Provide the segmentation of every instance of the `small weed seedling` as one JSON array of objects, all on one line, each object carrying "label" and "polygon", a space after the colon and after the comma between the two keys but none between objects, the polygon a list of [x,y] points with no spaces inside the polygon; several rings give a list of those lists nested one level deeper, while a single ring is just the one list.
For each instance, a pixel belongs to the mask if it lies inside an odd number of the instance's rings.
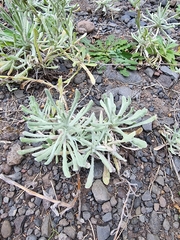
[{"label": "small weed seedling", "polygon": [[76,90],[74,100],[70,109],[66,110],[64,102],[61,98],[55,103],[49,90],[46,89],[47,100],[43,110],[38,105],[34,97],[30,97],[30,108],[22,107],[23,111],[30,116],[25,117],[30,132],[27,131],[23,132],[24,137],[21,137],[21,141],[30,144],[37,145],[20,151],[19,154],[33,153],[35,160],[40,162],[45,160],[45,164],[50,164],[54,158],[57,163],[62,160],[62,167],[64,175],[68,178],[71,177],[71,170],[78,172],[82,167],[90,169],[86,184],[87,189],[91,186],[94,176],[94,162],[98,159],[102,161],[106,173],[104,182],[108,183],[107,174],[115,171],[112,160],[114,160],[115,166],[120,166],[116,163],[119,161],[126,161],[118,152],[118,148],[124,146],[137,149],[145,148],[147,146],[146,142],[136,137],[136,130],[131,130],[151,121],[152,122],[156,117],[155,116],[143,121],[141,119],[147,112],[146,108],[134,112],[132,108],[128,110],[131,102],[130,98],[126,99],[123,95],[121,108],[117,113],[116,104],[115,106],[113,95],[105,96],[100,102],[106,114],[105,118],[101,112],[98,119],[93,112],[90,116],[87,115],[93,104],[92,100],[78,112],[77,109],[80,94],[78,90]]},{"label": "small weed seedling", "polygon": [[91,58],[91,61],[96,63],[99,64],[100,69],[105,64],[111,64],[115,65],[122,75],[126,76],[130,76],[128,70],[137,70],[138,60],[142,60],[142,57],[137,53],[132,53],[132,52],[134,48],[134,44],[130,43],[126,40],[122,39],[115,40],[115,38],[113,35],[109,35],[105,41],[99,40],[98,40],[93,44],[91,44],[89,40],[85,38],[80,41],[86,46],[87,51]]}]

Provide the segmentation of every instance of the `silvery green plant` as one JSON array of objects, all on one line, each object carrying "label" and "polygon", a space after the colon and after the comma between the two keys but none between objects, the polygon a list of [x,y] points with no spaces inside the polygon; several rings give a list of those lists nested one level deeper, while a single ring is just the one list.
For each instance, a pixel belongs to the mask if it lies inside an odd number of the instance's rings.
[{"label": "silvery green plant", "polygon": [[146,15],[144,14],[142,14],[142,18],[150,24],[147,24],[146,28],[151,29],[153,29],[155,37],[159,35],[163,36],[169,40],[172,41],[176,41],[172,39],[170,35],[167,31],[170,29],[172,29],[179,25],[180,23],[170,21],[173,19],[175,19],[178,14],[177,13],[173,14],[172,15],[172,11],[169,10],[170,5],[169,2],[168,2],[165,7],[159,6],[158,5],[157,12],[153,13],[149,13],[151,12],[147,9],[146,11]]},{"label": "silvery green plant", "polygon": [[137,13],[136,22],[138,28],[137,32],[131,34],[133,38],[137,43],[136,49],[135,51],[140,53],[151,66],[159,68],[160,65],[163,60],[170,64],[172,70],[177,70],[176,66],[177,64],[176,60],[176,56],[179,56],[179,52],[176,51],[176,48],[178,45],[175,40],[174,41],[166,31],[173,28],[180,23],[174,23],[170,22],[171,18],[174,18],[177,14],[169,16],[170,13],[169,8],[169,3],[164,7],[159,6],[156,13],[151,13],[147,9],[147,16],[142,13],[142,19],[149,23],[147,26],[141,26],[140,24],[141,16],[140,9],[137,9]]},{"label": "silvery green plant", "polygon": [[169,147],[168,148],[168,149],[171,153],[175,155],[179,155],[180,157],[180,129],[178,125],[179,124],[175,124],[174,129],[172,129],[169,127],[165,125],[164,131],[163,129],[161,132],[161,133],[165,138]]},{"label": "silvery green plant", "polygon": [[113,12],[117,12],[121,10],[120,9],[116,7],[115,6],[115,2],[116,4],[117,0],[99,0],[95,1],[95,2],[97,6],[95,10],[96,11],[100,9],[104,12],[104,15],[106,15],[108,11],[108,10],[112,12],[113,14]]},{"label": "silvery green plant", "polygon": [[84,48],[77,48],[78,43],[85,35],[85,34],[79,38],[77,38],[74,28],[73,17],[73,11],[77,10],[77,5],[70,5],[71,0],[29,0],[25,1],[21,0],[15,0],[13,1],[5,0],[5,2],[8,12],[2,7],[0,7],[0,17],[3,21],[0,25],[0,74],[5,73],[9,76],[12,74],[15,75],[16,79],[20,79],[28,76],[29,70],[50,69],[58,69],[59,65],[57,63],[56,59],[60,57],[71,60],[75,67],[85,69],[93,84],[94,80],[91,74],[86,67],[89,63],[84,55]]},{"label": "silvery green plant", "polygon": [[54,158],[56,163],[62,160],[62,169],[64,174],[67,178],[71,177],[71,170],[78,172],[82,167],[89,169],[89,172],[86,184],[86,188],[90,187],[93,181],[94,173],[94,163],[96,159],[100,159],[109,173],[114,172],[115,168],[110,158],[110,155],[120,161],[126,161],[118,152],[119,148],[124,146],[129,147],[144,148],[147,146],[146,142],[136,137],[136,130],[131,130],[147,123],[151,122],[156,118],[155,116],[143,121],[142,118],[147,112],[145,108],[134,112],[133,108],[128,109],[131,103],[131,98],[126,99],[123,95],[121,109],[117,111],[113,95],[107,96],[106,94],[100,103],[105,113],[100,112],[98,119],[94,113],[90,114],[88,113],[93,105],[93,101],[91,101],[84,107],[78,111],[78,102],[80,98],[80,94],[78,90],[75,91],[75,97],[68,111],[62,97],[57,101],[55,103],[49,90],[45,89],[47,100],[43,109],[41,109],[33,96],[30,97],[30,107],[28,108],[23,106],[22,109],[26,115],[25,117],[29,131],[24,131],[21,141],[32,146],[19,151],[19,154],[24,154],[31,153],[35,158],[35,160],[40,162],[44,160],[44,164],[50,164]]}]

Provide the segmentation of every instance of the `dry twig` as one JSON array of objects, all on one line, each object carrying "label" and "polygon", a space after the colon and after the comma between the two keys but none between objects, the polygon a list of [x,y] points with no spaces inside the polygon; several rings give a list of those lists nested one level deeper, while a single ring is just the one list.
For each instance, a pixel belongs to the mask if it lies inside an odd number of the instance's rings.
[{"label": "dry twig", "polygon": [[56,200],[50,197],[46,196],[43,195],[35,192],[27,188],[12,180],[3,174],[0,174],[0,179],[1,179],[7,183],[9,184],[17,187],[28,193],[30,195],[32,195],[38,197],[38,198],[46,200],[51,202],[56,206],[61,207],[65,207],[65,211],[64,209],[60,214],[62,215],[67,211],[74,207],[75,204],[78,199],[80,193],[80,189],[81,187],[79,173],[78,176],[78,186],[76,195],[73,200],[69,203],[64,202],[62,201]]},{"label": "dry twig", "polygon": [[[137,185],[135,184],[130,183],[128,180],[121,177],[122,181],[123,182],[119,182],[121,183],[119,184],[124,183],[128,185],[128,191],[126,195],[126,199],[124,200],[124,204],[123,204],[121,216],[117,229],[115,229],[112,231],[111,232],[112,236],[115,233],[114,239],[112,240],[116,240],[120,239],[120,236],[124,230],[128,223],[129,219],[131,216],[131,210],[129,213],[128,208],[128,202],[130,195],[139,196],[136,193],[137,188],[136,190]],[[133,187],[135,187],[135,190],[133,190]],[[120,229],[120,228],[122,228],[121,232]],[[124,222],[124,218],[126,219]],[[125,225],[124,223],[125,221]],[[132,208],[131,209],[132,211]]]}]

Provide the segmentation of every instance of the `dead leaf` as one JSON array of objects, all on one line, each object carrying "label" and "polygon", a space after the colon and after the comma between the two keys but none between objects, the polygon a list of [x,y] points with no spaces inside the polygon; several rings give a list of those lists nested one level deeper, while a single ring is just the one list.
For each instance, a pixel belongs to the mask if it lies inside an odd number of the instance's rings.
[{"label": "dead leaf", "polygon": [[108,169],[104,166],[103,177],[103,181],[105,185],[108,185],[110,180],[110,173]]},{"label": "dead leaf", "polygon": [[180,207],[177,203],[175,204],[174,205],[174,206],[178,211],[180,214]]},{"label": "dead leaf", "polygon": [[160,145],[154,148],[155,151],[157,151],[161,149],[167,145],[163,144],[161,145]]}]

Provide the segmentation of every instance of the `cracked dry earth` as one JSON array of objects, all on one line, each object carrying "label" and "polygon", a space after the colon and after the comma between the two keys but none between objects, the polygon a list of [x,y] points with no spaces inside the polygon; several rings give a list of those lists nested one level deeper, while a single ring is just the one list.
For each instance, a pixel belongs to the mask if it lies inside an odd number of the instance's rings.
[{"label": "cracked dry earth", "polygon": [[[118,149],[127,160],[127,163],[122,163],[119,176],[116,172],[112,174],[109,185],[105,186],[102,181],[103,167],[101,162],[97,160],[95,164],[95,178],[92,188],[84,189],[87,174],[86,170],[80,169],[80,180],[75,173],[70,180],[63,176],[61,163],[57,165],[53,162],[47,166],[42,163],[35,162],[31,154],[22,157],[17,154],[17,150],[24,147],[19,138],[22,132],[27,129],[21,109],[22,104],[28,106],[29,96],[33,95],[42,107],[45,100],[44,87],[37,84],[33,84],[23,90],[21,85],[12,84],[11,88],[16,89],[11,92],[4,86],[0,86],[0,191],[0,239],[17,240],[46,240],[50,239],[65,240],[75,239],[80,240],[107,240],[119,239],[128,240],[180,240],[180,231],[179,220],[180,210],[179,184],[180,160],[179,156],[171,156],[166,147],[157,150],[165,141],[159,132],[163,128],[164,124],[172,128],[175,123],[180,121],[180,86],[179,75],[164,65],[158,71],[148,67],[143,67],[139,71],[133,72],[126,79],[110,65],[101,76],[94,68],[92,71],[96,79],[96,86],[91,86],[88,78],[84,72],[79,73],[67,89],[67,101],[69,105],[75,89],[79,89],[82,97],[78,108],[83,107],[91,98],[94,102],[93,111],[97,114],[100,110],[100,101],[102,94],[112,92],[118,109],[120,107],[122,95],[132,97],[132,105],[136,110],[145,107],[149,110],[148,115],[157,115],[157,120],[150,124],[143,126],[143,131],[139,137],[148,143],[148,148],[136,151],[131,151],[127,149]],[[97,33],[103,36],[113,33],[119,36],[123,36],[135,30],[120,19],[130,10],[134,11],[126,1],[119,1],[122,10],[112,19],[98,13],[94,16],[91,11],[93,5],[88,1],[80,1],[81,10],[76,16],[76,22],[83,19],[92,21],[95,25],[95,30],[89,35],[93,38]],[[67,203],[65,207],[53,208],[53,202],[48,201],[48,196],[57,201]],[[146,1],[144,8],[155,9],[160,1]],[[60,69],[64,69],[62,74],[67,73],[71,67],[68,62],[60,62]],[[179,40],[179,29],[172,33]],[[54,99],[58,99],[58,94],[52,91]],[[76,197],[80,186],[80,193],[76,200]],[[26,189],[21,189],[22,185]]]}]

